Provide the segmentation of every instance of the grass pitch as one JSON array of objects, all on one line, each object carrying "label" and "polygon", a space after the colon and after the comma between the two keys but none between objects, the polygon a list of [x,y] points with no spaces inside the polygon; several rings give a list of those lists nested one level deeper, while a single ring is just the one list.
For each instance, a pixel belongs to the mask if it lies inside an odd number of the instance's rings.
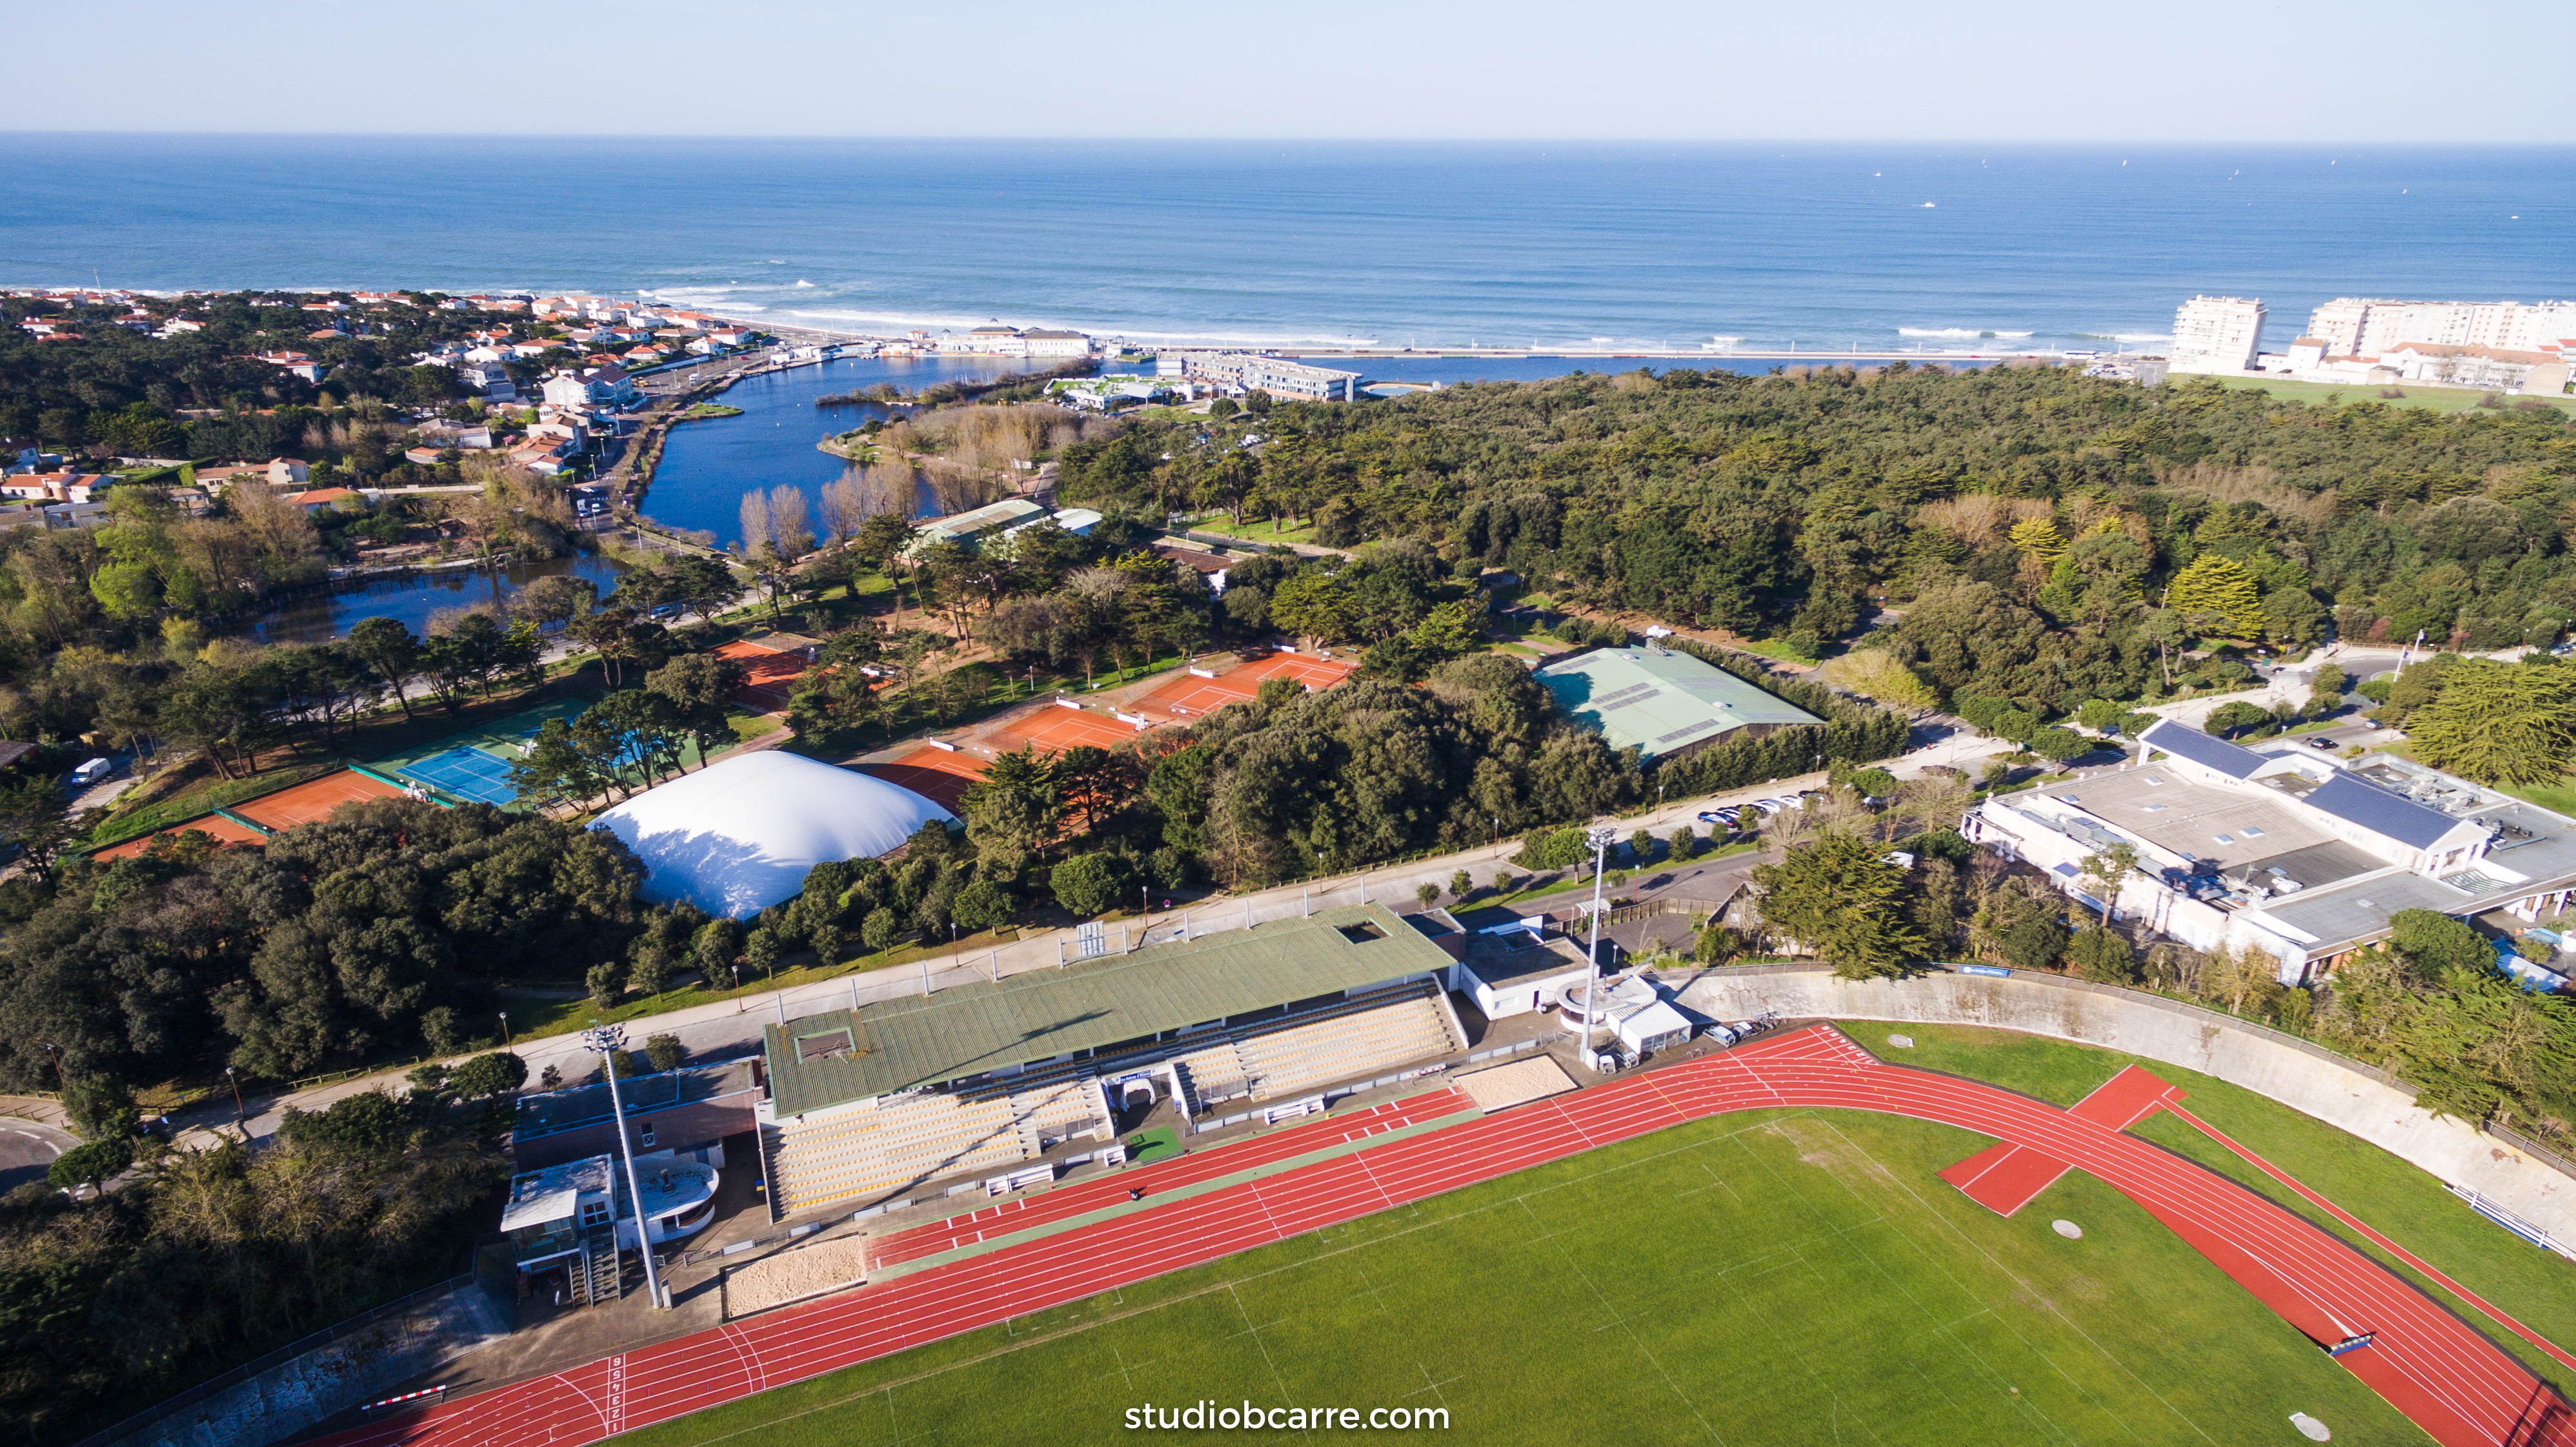
[{"label": "grass pitch", "polygon": [[[2576,1265],[2534,1247],[2472,1211],[2428,1172],[2266,1097],[2202,1074],[2146,1058],[2041,1037],[1972,1027],[1842,1022],[1845,1032],[1882,1059],[1979,1079],[2068,1106],[2127,1064],[2137,1064],[2189,1092],[2183,1107],[2320,1193],[2464,1286],[2562,1346],[2576,1342]],[[2134,1133],[2240,1183],[2341,1238],[2483,1330],[2543,1379],[2568,1387],[2566,1367],[2485,1317],[2187,1124],[2161,1111],[2132,1129]],[[1886,1042],[1892,1030],[1916,1041],[1914,1049],[1895,1049]]]},{"label": "grass pitch", "polygon": [[[2349,1443],[2425,1443],[2422,1433],[2139,1209],[2089,1176],[2071,1173],[2011,1221],[1994,1216],[1933,1178],[1985,1139],[1947,1126],[1850,1111],[1744,1113],[1697,1122],[698,1414],[620,1439],[661,1447],[732,1442],[778,1447],[1123,1440],[1128,1407],[1209,1399],[1266,1406],[1447,1407],[1449,1440],[1484,1443],[1712,1442],[1742,1444],[2301,1443],[2286,1418],[2305,1410]],[[2076,1242],[2051,1231],[2059,1217],[2084,1228]]]}]

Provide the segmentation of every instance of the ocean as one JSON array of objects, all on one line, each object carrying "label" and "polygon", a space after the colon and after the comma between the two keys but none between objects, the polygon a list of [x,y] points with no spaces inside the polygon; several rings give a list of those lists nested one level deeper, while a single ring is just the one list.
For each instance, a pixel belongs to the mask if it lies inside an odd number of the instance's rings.
[{"label": "ocean", "polygon": [[2576,148],[2240,148],[1707,144],[786,141],[50,135],[0,134],[0,286],[87,283],[153,289],[265,286],[637,293],[771,323],[882,331],[1009,321],[1150,341],[1215,340],[1275,346],[1697,348],[1724,337],[1743,347],[1864,352],[2135,347],[2162,339],[2181,300],[2199,292],[2260,296],[2272,310],[2266,341],[2287,342],[2316,303],[2342,294],[2534,301],[2576,290]]}]

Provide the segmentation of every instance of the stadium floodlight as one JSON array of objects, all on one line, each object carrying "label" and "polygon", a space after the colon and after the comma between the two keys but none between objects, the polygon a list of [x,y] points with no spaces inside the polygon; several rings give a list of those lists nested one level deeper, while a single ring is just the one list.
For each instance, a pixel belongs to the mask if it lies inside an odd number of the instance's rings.
[{"label": "stadium floodlight", "polygon": [[650,1239],[650,1216],[645,1209],[617,1083],[618,1073],[615,1055],[622,1047],[623,1028],[613,1025],[595,1025],[582,1033],[586,1045],[600,1053],[612,1101],[612,1116],[638,1225],[639,1248],[647,1278],[648,1298],[654,1309],[669,1309],[670,1304],[660,1285]]},{"label": "stadium floodlight", "polygon": [[1584,997],[1584,1051],[1587,1056],[1594,1056],[1593,1030],[1599,1016],[1595,1006],[1598,993],[1600,973],[1598,947],[1600,942],[1606,850],[1616,837],[1616,829],[1608,825],[1596,825],[1587,830],[1586,840],[1595,850],[1595,890],[1592,903],[1590,937],[1587,955],[1587,975]]}]

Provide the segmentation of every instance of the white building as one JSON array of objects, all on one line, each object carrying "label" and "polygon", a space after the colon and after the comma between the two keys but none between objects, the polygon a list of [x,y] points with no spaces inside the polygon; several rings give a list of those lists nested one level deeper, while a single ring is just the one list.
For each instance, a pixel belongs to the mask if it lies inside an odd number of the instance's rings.
[{"label": "white building", "polygon": [[[1280,399],[1354,401],[1362,374],[1319,367],[1284,358],[1249,352],[1184,352],[1178,354],[1180,376],[1209,383],[1236,397],[1258,389]],[[1170,375],[1165,366],[1175,354],[1157,356],[1157,374]]]},{"label": "white building", "polygon": [[2104,884],[2086,876],[2084,860],[2122,842],[2136,850],[2139,867],[2112,892],[2115,914],[2203,951],[2252,947],[2279,959],[2284,983],[2307,980],[2386,935],[2392,914],[2417,908],[2462,918],[2498,908],[2528,921],[2564,910],[2576,885],[2576,821],[2388,754],[2338,762],[2285,738],[2268,752],[2243,748],[2186,725],[2160,721],[2141,735],[2147,756],[2137,763],[1990,799],[1963,821],[1969,839],[2047,872],[2060,888],[2099,911]]},{"label": "white building", "polygon": [[1070,359],[1088,356],[1092,349],[1091,338],[1077,331],[1052,329],[1032,329],[1022,333],[1020,338],[1026,355],[1032,358]]},{"label": "white building", "polygon": [[632,401],[637,394],[633,380],[623,368],[613,365],[558,371],[544,379],[541,390],[543,402],[558,407],[613,406]]},{"label": "white building", "polygon": [[2314,310],[2307,333],[2326,342],[2328,357],[2379,357],[2409,342],[2505,351],[2562,353],[2576,346],[2576,301],[2545,301],[2538,304],[2338,298]]},{"label": "white building", "polygon": [[2170,372],[2240,373],[2252,368],[2259,349],[2267,310],[2259,299],[2196,296],[2178,309],[2170,351]]},{"label": "white building", "polygon": [[946,333],[938,339],[937,350],[942,354],[1025,356],[1029,354],[1026,340],[1019,329],[997,324],[976,327],[965,333]]}]

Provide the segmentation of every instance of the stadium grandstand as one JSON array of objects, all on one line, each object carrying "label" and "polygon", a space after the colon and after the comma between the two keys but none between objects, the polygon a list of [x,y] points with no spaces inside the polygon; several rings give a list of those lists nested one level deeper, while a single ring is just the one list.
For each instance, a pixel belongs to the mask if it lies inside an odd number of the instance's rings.
[{"label": "stadium grandstand", "polygon": [[782,751],[766,750],[726,758],[641,793],[600,814],[591,827],[610,832],[635,852],[646,868],[645,895],[656,902],[688,900],[712,915],[741,919],[798,893],[808,872],[820,862],[879,857],[897,849],[925,822],[953,823],[954,815],[931,800],[894,783]]},{"label": "stadium grandstand", "polygon": [[782,1217],[834,1204],[872,1204],[928,1181],[981,1178],[995,1191],[1051,1151],[1079,1140],[1112,1140],[1168,1109],[1186,1130],[1213,1128],[1226,1101],[1289,1103],[1465,1050],[1467,1037],[1444,992],[1451,957],[1383,905],[1361,905],[914,997],[804,1017],[764,1031],[769,1098],[760,1108],[773,1212]]}]

